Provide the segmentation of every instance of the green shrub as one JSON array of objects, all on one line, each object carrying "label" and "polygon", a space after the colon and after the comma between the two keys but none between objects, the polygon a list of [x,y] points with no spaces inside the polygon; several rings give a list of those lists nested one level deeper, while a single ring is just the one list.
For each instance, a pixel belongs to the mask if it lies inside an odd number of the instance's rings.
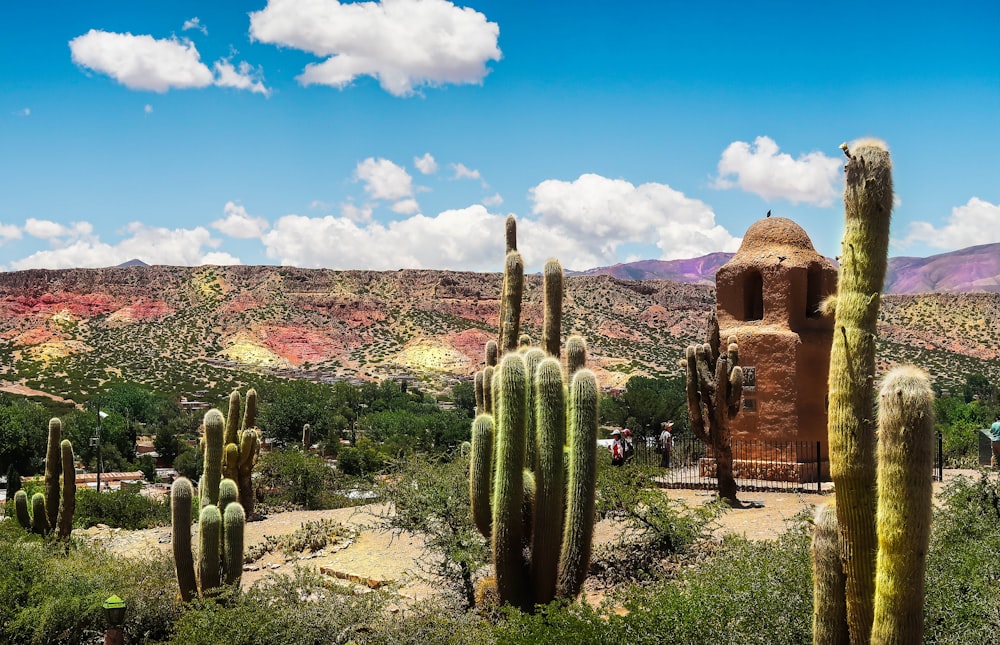
[{"label": "green shrub", "polygon": [[75,516],[75,525],[84,528],[100,524],[105,524],[112,527],[134,530],[170,525],[169,501],[152,499],[127,489],[100,493],[88,488],[82,488],[77,490],[77,502]]},{"label": "green shrub", "polygon": [[379,451],[371,441],[366,438],[361,438],[355,447],[343,447],[338,454],[338,468],[342,473],[352,476],[365,476],[369,477],[381,471],[385,466],[388,457]]},{"label": "green shrub", "polygon": [[295,447],[290,447],[272,451],[261,456],[258,466],[260,477],[260,485],[268,489],[277,501],[297,506],[309,510],[340,507],[334,501],[332,491],[335,473],[322,458],[315,454],[305,453]]}]

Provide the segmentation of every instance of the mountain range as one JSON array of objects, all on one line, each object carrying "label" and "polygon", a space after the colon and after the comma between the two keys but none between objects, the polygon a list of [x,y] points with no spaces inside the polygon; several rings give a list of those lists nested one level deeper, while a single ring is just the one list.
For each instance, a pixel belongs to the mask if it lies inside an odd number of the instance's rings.
[{"label": "mountain range", "polygon": [[[894,257],[889,259],[883,292],[889,294],[1000,292],[1000,242],[972,247],[924,258],[908,257]],[[646,260],[591,269],[576,273],[580,275],[609,275],[620,279],[635,280],[667,280],[697,284],[714,285],[715,272],[734,255],[718,252],[692,259],[662,261],[658,260]]]},{"label": "mountain range", "polygon": [[[135,266],[98,269],[34,270],[0,273],[0,389],[38,393],[84,403],[110,379],[126,379],[190,400],[222,400],[231,389],[273,378],[309,379],[314,381],[412,379],[438,391],[469,377],[482,365],[485,343],[496,336],[502,274],[430,270],[340,271],[271,266]],[[715,298],[713,286],[692,279],[722,259],[710,256],[673,268],[688,281],[622,279],[607,275],[571,275],[565,280],[564,334],[582,334],[588,343],[589,361],[604,388],[620,387],[633,375],[679,375],[678,361],[689,344],[701,341]],[[1000,293],[891,294],[884,296],[880,313],[878,355],[880,370],[904,360],[924,367],[942,388],[962,384],[967,374],[980,373],[1000,382]],[[539,339],[543,307],[540,275],[526,275],[522,316],[524,333]],[[941,279],[930,262],[919,269],[904,265],[906,276],[926,275],[937,284],[958,285],[961,281]]]}]

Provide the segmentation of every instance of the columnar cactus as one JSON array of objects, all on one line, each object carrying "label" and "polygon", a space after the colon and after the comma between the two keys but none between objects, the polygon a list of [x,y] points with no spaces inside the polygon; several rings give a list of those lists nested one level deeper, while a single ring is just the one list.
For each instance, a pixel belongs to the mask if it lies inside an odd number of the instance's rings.
[{"label": "columnar cactus", "polygon": [[509,352],[517,350],[520,333],[520,319],[524,278],[524,265],[521,255],[516,251],[510,251],[505,260],[504,289],[501,299],[501,309],[503,316],[501,323],[501,335],[499,345],[501,352]]},{"label": "columnar cactus", "polygon": [[574,335],[567,338],[566,347],[567,375],[570,377],[578,371],[586,366],[586,342],[582,336]]},{"label": "columnar cactus", "polygon": [[[32,497],[30,511],[26,491],[18,490],[14,497],[16,517],[24,529],[43,535],[55,530],[58,538],[67,538],[71,533],[76,500],[75,461],[71,443],[67,440],[61,440],[61,421],[57,418],[52,418],[49,424],[44,482],[44,493],[37,493]],[[60,487],[60,474],[62,474],[62,484]]]},{"label": "columnar cactus", "polygon": [[563,293],[563,271],[559,262],[553,258],[545,263],[543,271],[543,293],[544,307],[543,324],[542,347],[549,356],[560,357],[561,328]]},{"label": "columnar cactus", "polygon": [[311,429],[310,424],[306,423],[303,427],[302,436],[302,449],[305,451],[309,450],[311,443]]},{"label": "columnar cactus", "polygon": [[730,422],[738,413],[741,405],[743,376],[742,369],[739,365],[738,348],[735,337],[730,337],[726,353],[720,353],[719,325],[716,315],[712,310],[708,323],[705,344],[688,346],[685,357],[680,364],[685,369],[687,406],[693,433],[702,441],[711,447],[715,461],[719,498],[731,504],[738,504],[737,488],[733,474]]},{"label": "columnar cactus", "polygon": [[252,472],[260,450],[260,434],[255,426],[256,420],[257,397],[255,389],[249,389],[246,396],[245,410],[240,424],[241,398],[238,391],[234,391],[230,397],[229,408],[226,422],[223,461],[223,476],[230,478],[237,482],[239,490],[239,500],[247,516],[252,516],[255,500],[252,484]]},{"label": "columnar cactus", "polygon": [[811,549],[813,568],[814,600],[813,621],[814,645],[850,645],[844,597],[845,580],[839,557],[838,533],[835,502],[831,502],[820,507],[816,513]]},{"label": "columnar cactus", "polygon": [[536,516],[546,520],[537,522],[532,535],[532,546],[531,575],[534,585],[534,599],[537,604],[549,603],[554,598],[561,547],[565,507],[565,470],[564,447],[566,443],[566,414],[562,371],[558,359],[550,357],[540,362],[535,373],[535,404],[536,431],[533,443],[537,448],[536,487],[534,509]]},{"label": "columnar cactus", "polygon": [[182,600],[187,602],[196,597],[198,590],[191,545],[191,533],[193,488],[191,482],[187,478],[181,477],[174,481],[171,490],[171,520],[172,532],[171,539],[176,575]]},{"label": "columnar cactus", "polygon": [[894,368],[884,379],[880,394],[878,415],[877,486],[878,493],[876,519],[878,543],[874,604],[874,619],[871,640],[872,645],[899,645],[923,642],[924,574],[929,543],[932,511],[932,474],[934,454],[934,411],[933,394],[927,374],[911,365]]},{"label": "columnar cactus", "polygon": [[484,537],[490,538],[491,534],[490,528],[492,523],[490,498],[492,489],[492,474],[494,431],[494,425],[492,416],[487,414],[479,414],[473,422],[470,461],[470,499],[473,521]]},{"label": "columnar cactus", "polygon": [[474,379],[475,407],[475,412],[477,416],[485,413],[484,390],[484,374],[482,370],[475,372]]},{"label": "columnar cactus", "polygon": [[841,561],[846,577],[846,599],[848,624],[852,643],[869,643],[874,610],[876,537],[875,528],[875,431],[874,410],[876,327],[880,303],[880,294],[886,271],[890,220],[893,198],[890,155],[884,143],[865,139],[852,150],[842,146],[848,157],[844,197],[846,222],[841,254],[835,309],[834,335],[830,358],[828,427],[831,477],[835,485],[836,508],[840,530]]}]

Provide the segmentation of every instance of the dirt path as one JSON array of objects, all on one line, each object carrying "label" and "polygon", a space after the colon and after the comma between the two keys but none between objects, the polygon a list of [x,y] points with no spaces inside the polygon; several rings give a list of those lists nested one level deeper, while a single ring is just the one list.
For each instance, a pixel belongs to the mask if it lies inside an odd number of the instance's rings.
[{"label": "dirt path", "polygon": [[[265,541],[265,536],[289,535],[306,522],[329,518],[355,530],[353,537],[336,545],[289,560],[279,553],[268,554],[245,570],[242,581],[245,588],[273,572],[290,574],[296,564],[306,565],[343,579],[361,588],[391,586],[404,597],[422,599],[436,592],[434,584],[422,577],[417,562],[423,555],[423,542],[417,535],[395,535],[372,528],[378,525],[378,516],[387,510],[385,505],[369,505],[354,508],[320,511],[299,511],[274,514],[263,520],[247,523],[245,542],[248,548]],[[735,534],[758,540],[775,539],[793,524],[794,518],[804,511],[812,514],[816,506],[834,499],[832,494],[781,492],[741,493],[741,501],[759,503],[759,507],[726,511],[717,521],[716,536]],[[110,550],[133,557],[143,557],[151,553],[170,553],[170,527],[133,531],[93,527],[73,532],[102,544]],[[675,489],[665,489],[663,494],[691,509],[713,500],[711,491]],[[595,545],[610,543],[620,536],[620,527],[610,522],[600,522],[595,529]],[[945,483],[959,475],[976,477],[976,471],[945,471]],[[939,492],[944,484],[935,482],[935,493]]]}]

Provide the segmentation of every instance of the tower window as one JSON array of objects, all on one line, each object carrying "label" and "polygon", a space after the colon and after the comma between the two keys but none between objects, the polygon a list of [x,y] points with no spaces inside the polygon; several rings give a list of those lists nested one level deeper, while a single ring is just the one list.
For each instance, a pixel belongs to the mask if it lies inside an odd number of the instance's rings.
[{"label": "tower window", "polygon": [[821,316],[819,309],[823,296],[822,273],[819,264],[813,263],[809,266],[807,278],[806,316],[809,318],[817,318]]},{"label": "tower window", "polygon": [[743,319],[747,321],[762,320],[764,312],[763,297],[763,281],[760,272],[756,271],[751,271],[744,276],[743,285],[744,302]]}]

